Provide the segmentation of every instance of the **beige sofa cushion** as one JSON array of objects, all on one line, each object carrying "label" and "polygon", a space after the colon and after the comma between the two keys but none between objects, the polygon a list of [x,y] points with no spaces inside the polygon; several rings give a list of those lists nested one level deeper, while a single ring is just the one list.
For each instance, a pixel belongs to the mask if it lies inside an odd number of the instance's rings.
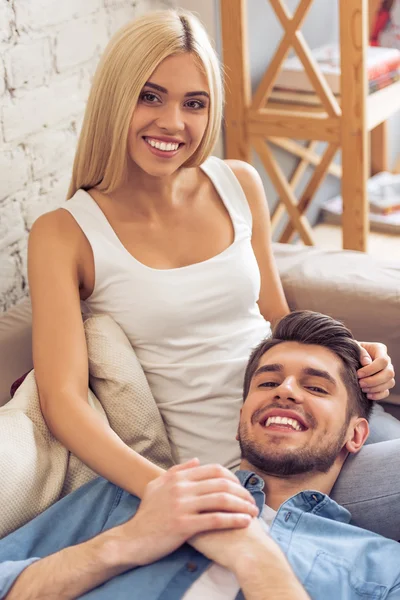
[{"label": "beige sofa cushion", "polygon": [[130,343],[122,329],[108,315],[96,315],[86,320],[84,324],[88,350],[90,385],[103,407],[111,427],[126,444],[156,464],[163,467],[171,466],[173,462],[165,427],[142,368]]},{"label": "beige sofa cushion", "polygon": [[[24,524],[60,498],[92,479],[96,475],[56,440],[49,431],[42,416],[34,374],[33,370],[18,389],[13,399],[0,409],[0,471],[1,475],[0,498],[0,538]],[[137,358],[128,340],[118,325],[109,316],[97,315],[87,319],[84,323],[89,359],[90,383],[96,395],[89,391],[88,401],[109,423],[114,430],[127,445],[161,467],[168,468],[173,463],[165,427]]]}]

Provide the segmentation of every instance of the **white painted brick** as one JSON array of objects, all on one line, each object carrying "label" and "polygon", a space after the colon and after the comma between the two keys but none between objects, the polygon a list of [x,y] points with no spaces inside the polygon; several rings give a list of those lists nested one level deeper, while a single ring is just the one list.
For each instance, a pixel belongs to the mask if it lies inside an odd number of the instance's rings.
[{"label": "white painted brick", "polygon": [[5,81],[5,68],[1,59],[0,60],[0,96],[4,93],[6,88]]},{"label": "white painted brick", "polygon": [[100,15],[93,18],[74,20],[66,24],[58,33],[56,39],[56,47],[55,52],[57,71],[61,72],[67,69],[85,62],[89,60],[100,50],[104,48],[108,40],[107,30],[104,13],[100,13]]},{"label": "white painted brick", "polygon": [[51,69],[52,64],[48,37],[28,43],[21,43],[11,47],[9,51],[5,53],[5,60],[7,76],[7,81],[9,89],[13,89],[23,87],[37,87],[44,83]]},{"label": "white painted brick", "polygon": [[102,5],[101,0],[18,0],[15,2],[16,22],[18,30],[40,29],[68,21],[72,19],[86,16],[101,9]]},{"label": "white painted brick", "polygon": [[12,34],[12,24],[14,20],[13,15],[11,4],[2,0],[0,3],[0,42],[6,41],[11,38]]},{"label": "white painted brick", "polygon": [[15,292],[15,288],[20,282],[20,277],[17,258],[8,252],[5,251],[0,253],[0,309],[4,311],[10,307],[14,303],[13,301],[17,300]]},{"label": "white painted brick", "polygon": [[4,151],[0,151],[0,200],[24,188],[29,178],[29,163],[26,155],[21,147],[16,147],[15,149]]},{"label": "white painted brick", "polygon": [[6,311],[27,295],[27,278],[23,271],[23,267],[20,254],[20,248],[19,244],[15,244],[6,252],[0,253],[0,311]]},{"label": "white painted brick", "polygon": [[26,233],[26,236],[17,242],[16,247],[16,251],[18,255],[20,263],[19,268],[23,278],[25,279],[26,288],[28,288],[28,283],[27,270],[28,262],[27,258],[28,250],[28,233]]},{"label": "white painted brick", "polygon": [[137,3],[138,0],[104,0],[104,6],[113,10],[116,8],[123,6],[130,6],[135,7]]},{"label": "white painted brick", "polygon": [[148,0],[137,0],[136,5],[137,7],[136,12],[137,16],[147,12],[150,10],[157,10],[176,7],[178,4],[176,0],[152,0],[150,4]]},{"label": "white painted brick", "polygon": [[54,179],[48,179],[42,182],[41,186],[35,190],[37,192],[32,195],[29,203],[25,203],[23,206],[23,214],[26,226],[30,230],[35,220],[40,216],[45,213],[56,209],[64,202],[66,198],[71,176],[70,172],[65,172],[60,178]]},{"label": "white painted brick", "polygon": [[26,236],[25,226],[19,203],[14,197],[5,201],[0,204],[0,252]]},{"label": "white painted brick", "polygon": [[34,179],[37,180],[55,173],[60,173],[65,170],[71,171],[77,140],[75,133],[69,130],[56,130],[50,129],[36,136],[30,137],[26,145],[26,149],[31,159]]},{"label": "white painted brick", "polygon": [[108,27],[109,35],[111,36],[120,28],[135,18],[138,14],[136,8],[136,3],[125,3],[125,5],[114,9],[109,15]]},{"label": "white painted brick", "polygon": [[56,79],[51,82],[50,86],[38,88],[28,92],[23,96],[16,98],[11,102],[4,103],[3,112],[3,121],[4,137],[6,141],[13,141],[39,131],[43,128],[49,127],[76,114],[80,113],[84,110],[85,102],[79,87],[79,75],[74,75],[66,79]]}]

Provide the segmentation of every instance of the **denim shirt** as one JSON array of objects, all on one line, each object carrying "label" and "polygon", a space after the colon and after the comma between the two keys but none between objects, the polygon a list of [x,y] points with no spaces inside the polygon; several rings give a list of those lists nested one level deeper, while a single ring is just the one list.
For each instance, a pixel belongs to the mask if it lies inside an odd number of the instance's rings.
[{"label": "denim shirt", "polygon": [[[379,599],[400,600],[400,544],[350,524],[351,514],[324,494],[312,490],[298,493],[282,504],[271,526],[270,533],[286,555],[297,577],[314,600],[358,600]],[[35,561],[68,546],[79,543],[126,521],[134,515],[139,505],[139,500],[99,477],[54,505],[30,523],[0,541],[0,598],[4,597],[20,573]],[[125,572],[80,597],[98,600],[114,598],[118,599],[175,600],[181,598],[191,585],[210,566],[210,561],[187,544],[155,563]],[[242,485],[252,493],[261,513],[265,498],[263,491],[264,483],[256,474],[240,470],[237,475]],[[240,591],[236,600],[244,600]]]}]

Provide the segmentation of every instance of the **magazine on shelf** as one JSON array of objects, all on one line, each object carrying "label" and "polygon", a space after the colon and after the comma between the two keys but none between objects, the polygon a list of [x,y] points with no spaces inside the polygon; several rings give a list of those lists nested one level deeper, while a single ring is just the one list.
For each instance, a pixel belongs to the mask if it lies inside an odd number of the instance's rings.
[{"label": "magazine on shelf", "polygon": [[[373,81],[391,72],[400,70],[400,50],[393,48],[386,48],[369,46],[367,50],[367,70],[368,80]],[[329,44],[312,50],[313,56],[325,77],[334,94],[340,94],[340,52],[338,44]],[[275,87],[308,92],[314,92],[315,90],[306,73],[303,64],[297,56],[293,56],[285,61],[282,68],[275,82]]]},{"label": "magazine on shelf", "polygon": [[[268,101],[275,102],[313,106],[321,106],[321,100],[319,95],[314,92],[306,92],[282,88],[274,87]],[[369,81],[369,95],[392,84],[400,80],[400,70],[396,70],[385,74],[375,80]],[[337,100],[340,102],[340,95],[336,95]]]},{"label": "magazine on shelf", "polygon": [[[390,233],[400,233],[400,175],[396,175],[388,172],[382,172],[370,178],[367,185],[367,189],[369,205],[369,220],[372,230]],[[342,198],[340,195],[324,201],[321,205],[322,218],[324,222],[335,224],[341,223],[343,208]]]},{"label": "magazine on shelf", "polygon": [[[371,230],[387,233],[400,233],[400,210],[387,215],[377,214],[370,212],[369,219]],[[333,224],[341,224],[342,220],[342,215],[343,209],[341,196],[323,202],[321,208],[322,218],[323,222]]]}]

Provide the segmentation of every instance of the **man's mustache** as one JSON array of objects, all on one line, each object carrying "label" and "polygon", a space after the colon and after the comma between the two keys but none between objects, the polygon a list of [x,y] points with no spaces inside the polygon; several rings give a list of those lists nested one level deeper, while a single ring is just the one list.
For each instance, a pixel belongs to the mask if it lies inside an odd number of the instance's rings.
[{"label": "man's mustache", "polygon": [[285,404],[274,402],[258,409],[252,414],[251,421],[252,425],[258,423],[261,417],[265,412],[275,408],[283,410],[289,410],[298,414],[305,422],[309,428],[316,428],[317,422],[313,415],[307,412],[300,411],[294,408],[292,404]]}]

